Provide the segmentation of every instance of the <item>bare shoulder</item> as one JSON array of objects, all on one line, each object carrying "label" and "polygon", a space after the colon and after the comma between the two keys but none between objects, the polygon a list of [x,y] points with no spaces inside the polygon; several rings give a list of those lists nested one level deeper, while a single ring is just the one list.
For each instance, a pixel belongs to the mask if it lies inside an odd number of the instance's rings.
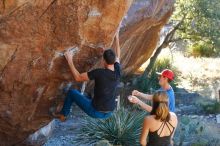
[{"label": "bare shoulder", "polygon": [[155,121],[155,116],[153,115],[148,115],[150,116],[146,116],[144,120],[146,124],[147,123],[151,123],[154,119]]},{"label": "bare shoulder", "polygon": [[174,112],[170,112],[170,115],[175,118],[177,118],[176,114]]},{"label": "bare shoulder", "polygon": [[170,112],[171,118],[171,122],[175,125],[177,125],[178,121],[177,115],[173,112]]}]

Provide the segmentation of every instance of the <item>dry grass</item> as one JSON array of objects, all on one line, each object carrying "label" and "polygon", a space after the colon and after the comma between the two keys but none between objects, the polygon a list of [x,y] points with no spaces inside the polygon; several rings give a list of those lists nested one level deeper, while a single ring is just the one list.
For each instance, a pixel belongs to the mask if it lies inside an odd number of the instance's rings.
[{"label": "dry grass", "polygon": [[[174,51],[171,53],[169,49],[164,49],[160,55],[159,58],[169,57],[173,59],[173,64],[177,69],[177,70],[181,72],[181,76],[179,77],[180,81],[178,84],[189,91],[195,91],[201,94],[206,97],[208,97],[212,99],[218,98],[218,90],[220,90],[220,57],[218,58],[205,58],[203,57],[199,58],[189,57],[185,57],[182,52],[178,51]],[[148,61],[141,66],[139,70],[140,72],[144,70],[148,64]]]}]

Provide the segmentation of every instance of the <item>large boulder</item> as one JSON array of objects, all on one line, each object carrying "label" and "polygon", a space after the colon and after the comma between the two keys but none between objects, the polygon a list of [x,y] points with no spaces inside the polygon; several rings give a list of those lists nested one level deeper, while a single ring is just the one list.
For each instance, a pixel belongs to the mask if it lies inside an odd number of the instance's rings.
[{"label": "large boulder", "polygon": [[123,33],[121,33],[121,38],[120,36],[122,51],[122,57],[121,62],[123,65],[123,71],[125,75],[132,73],[137,70],[140,66],[150,58],[156,47],[160,36],[160,31],[169,19],[173,11],[174,0],[136,0],[132,5],[127,14],[127,15],[123,21],[122,26]]},{"label": "large boulder", "polygon": [[[73,60],[77,68],[81,72],[86,71],[97,65],[101,57],[103,48],[111,47],[114,36],[122,20],[120,37],[122,49],[122,62],[124,74],[132,73],[145,61],[149,58],[155,49],[161,28],[165,25],[172,12],[173,4],[173,0],[135,0],[132,6],[132,0],[2,0],[0,3],[0,145],[20,145],[27,137],[27,136],[50,122],[52,117],[49,114],[49,110],[58,102],[62,101],[62,89],[69,85],[72,79],[70,71],[63,56],[63,51],[71,47],[75,54]],[[131,5],[132,8],[127,12]]]}]

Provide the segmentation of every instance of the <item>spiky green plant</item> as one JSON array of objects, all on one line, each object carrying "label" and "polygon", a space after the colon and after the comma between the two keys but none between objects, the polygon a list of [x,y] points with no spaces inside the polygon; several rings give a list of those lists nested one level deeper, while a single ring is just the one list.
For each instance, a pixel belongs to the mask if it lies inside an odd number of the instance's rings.
[{"label": "spiky green plant", "polygon": [[76,141],[79,145],[81,144],[85,144],[90,145],[88,144],[93,144],[101,140],[106,140],[110,142],[111,144],[115,145],[130,146],[134,146],[139,145],[139,138],[140,136],[143,119],[145,115],[145,112],[136,111],[132,112],[129,111],[123,108],[120,109],[113,114],[113,116],[106,120],[104,120],[88,118],[84,120],[82,128],[80,129],[76,132],[76,137],[77,135]]}]

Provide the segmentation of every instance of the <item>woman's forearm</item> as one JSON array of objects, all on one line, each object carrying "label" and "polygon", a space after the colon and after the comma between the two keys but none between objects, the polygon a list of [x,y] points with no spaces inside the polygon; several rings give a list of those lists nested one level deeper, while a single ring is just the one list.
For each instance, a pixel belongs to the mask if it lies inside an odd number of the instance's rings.
[{"label": "woman's forearm", "polygon": [[142,93],[139,93],[139,97],[143,98],[141,99],[152,100],[153,96],[153,95],[146,94]]},{"label": "woman's forearm", "polygon": [[142,146],[146,146],[147,144],[146,137],[143,137],[141,134],[140,145]]},{"label": "woman's forearm", "polygon": [[152,107],[149,105],[140,100],[137,104],[141,106],[140,107],[148,112],[151,112],[152,111]]}]

